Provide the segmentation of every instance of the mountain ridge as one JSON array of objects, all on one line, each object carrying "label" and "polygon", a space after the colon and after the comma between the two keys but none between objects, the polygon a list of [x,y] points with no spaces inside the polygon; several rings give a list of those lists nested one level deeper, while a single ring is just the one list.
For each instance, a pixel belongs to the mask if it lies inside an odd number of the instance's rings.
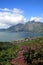
[{"label": "mountain ridge", "polygon": [[36,22],[33,20],[34,21],[29,21],[24,24],[20,23],[17,24],[9,27],[10,28],[4,29],[0,29],[0,31],[3,30],[1,31],[5,31],[16,32],[24,32],[22,31],[26,32],[30,32],[28,31],[38,33],[43,33],[43,23],[41,22]]}]

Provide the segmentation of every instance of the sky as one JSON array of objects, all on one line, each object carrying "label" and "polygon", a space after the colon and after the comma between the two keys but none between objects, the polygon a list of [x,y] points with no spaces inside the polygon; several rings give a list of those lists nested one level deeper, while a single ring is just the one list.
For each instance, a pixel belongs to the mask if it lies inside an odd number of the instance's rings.
[{"label": "sky", "polygon": [[35,20],[36,22],[39,21],[43,22],[43,0],[0,0],[0,28],[7,28],[12,25],[15,25],[19,23],[26,23],[24,22]]}]

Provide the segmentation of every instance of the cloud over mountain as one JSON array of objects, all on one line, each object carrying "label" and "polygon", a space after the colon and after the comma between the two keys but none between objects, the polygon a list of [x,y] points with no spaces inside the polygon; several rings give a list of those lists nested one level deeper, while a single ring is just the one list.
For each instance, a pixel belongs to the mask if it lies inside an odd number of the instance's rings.
[{"label": "cloud over mountain", "polygon": [[10,25],[14,25],[19,23],[23,23],[27,20],[26,19],[23,14],[23,11],[19,9],[15,8],[11,9],[5,8],[4,9],[0,8],[0,28],[6,28],[10,26]]},{"label": "cloud over mountain", "polygon": [[41,17],[32,17],[31,16],[30,21],[34,21],[33,20],[36,22],[41,21],[43,18]]},{"label": "cloud over mountain", "polygon": [[[12,25],[14,25],[20,23],[24,23],[28,21],[24,15],[22,14],[25,12],[20,9],[16,8],[11,9],[7,8],[0,8],[0,28],[6,28]],[[41,17],[34,17],[32,16],[29,21],[30,21],[34,20],[35,22],[43,20],[43,18]]]}]

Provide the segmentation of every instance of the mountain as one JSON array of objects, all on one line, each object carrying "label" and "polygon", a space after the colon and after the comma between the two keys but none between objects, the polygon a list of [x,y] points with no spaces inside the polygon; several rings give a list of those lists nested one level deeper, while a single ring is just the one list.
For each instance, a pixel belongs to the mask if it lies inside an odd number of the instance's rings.
[{"label": "mountain", "polygon": [[6,29],[0,29],[0,32],[6,31]]},{"label": "mountain", "polygon": [[14,25],[12,26],[7,29],[0,29],[0,31],[4,31],[15,32],[24,32],[22,31],[27,32],[32,32],[39,33],[43,33],[43,23],[39,22],[35,22],[34,20],[32,21],[28,21],[28,22],[24,24],[18,23],[20,24]]},{"label": "mountain", "polygon": [[40,22],[30,21],[26,23],[24,28],[25,28],[26,31],[29,31],[37,33],[43,33],[43,23]]},{"label": "mountain", "polygon": [[7,31],[15,32],[24,31],[24,24],[18,23],[20,24],[14,25],[12,26],[7,29]]}]

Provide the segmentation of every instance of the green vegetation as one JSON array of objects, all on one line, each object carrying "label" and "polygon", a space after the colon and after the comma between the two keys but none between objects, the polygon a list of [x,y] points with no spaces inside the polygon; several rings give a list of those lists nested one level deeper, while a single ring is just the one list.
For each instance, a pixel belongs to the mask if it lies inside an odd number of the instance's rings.
[{"label": "green vegetation", "polygon": [[17,50],[18,50],[18,47],[17,46],[12,44],[9,42],[0,42],[0,65],[11,65],[8,63],[11,59],[15,58]]},{"label": "green vegetation", "polygon": [[35,58],[38,60],[39,59],[43,60],[43,37],[38,37],[40,38],[31,38],[23,40],[16,41],[12,42],[0,42],[0,65],[12,65],[8,62],[10,62],[10,60],[14,59],[17,55],[17,53],[20,49],[21,46],[28,46],[28,51],[27,52],[22,55],[24,55],[24,59],[25,59],[28,65],[30,59],[30,61],[33,61],[34,57]]}]

